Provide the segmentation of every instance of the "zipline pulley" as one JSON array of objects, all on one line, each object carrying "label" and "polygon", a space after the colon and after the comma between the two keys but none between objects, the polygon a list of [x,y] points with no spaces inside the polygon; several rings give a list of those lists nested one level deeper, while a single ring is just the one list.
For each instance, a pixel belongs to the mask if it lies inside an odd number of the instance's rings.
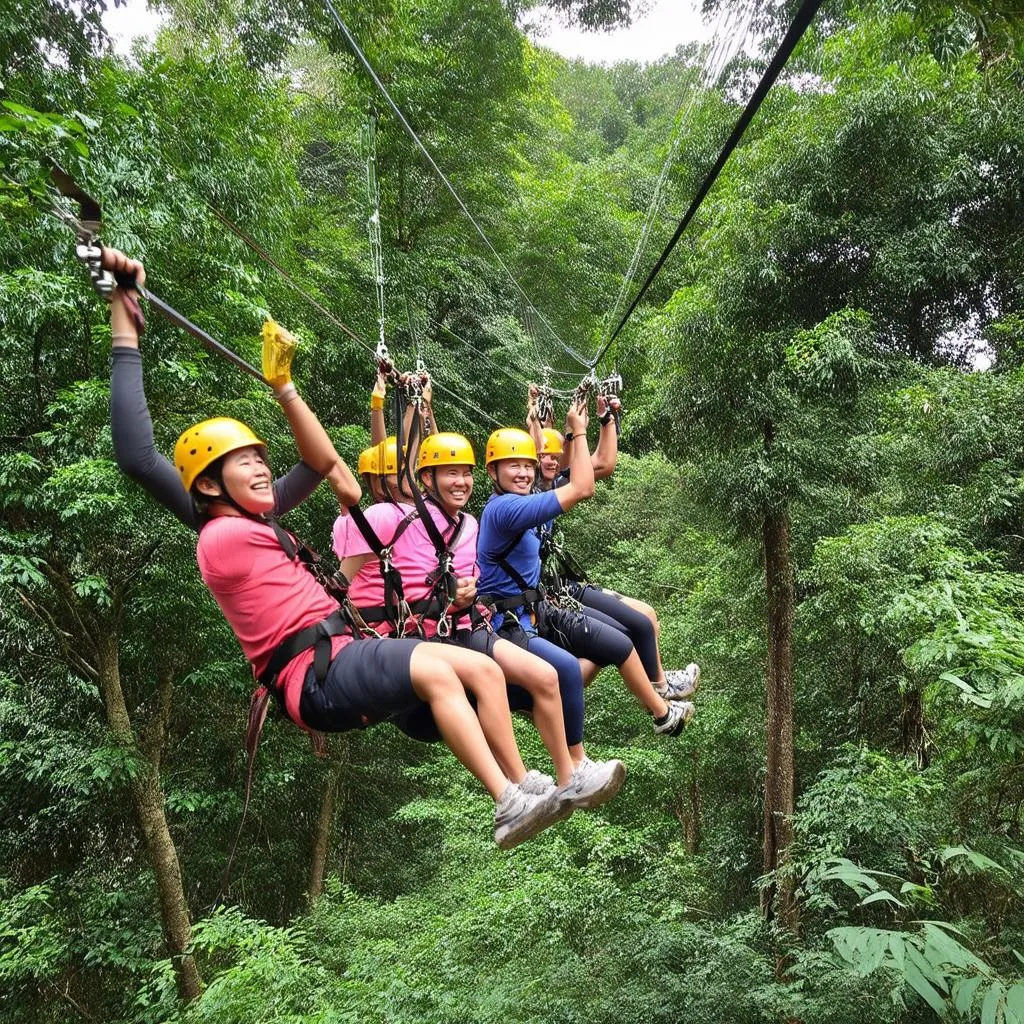
[{"label": "zipline pulley", "polygon": [[583,377],[574,392],[572,402],[576,406],[583,408],[587,405],[590,395],[598,389],[599,383],[595,375],[592,371]]},{"label": "zipline pulley", "polygon": [[263,373],[144,287],[138,284],[133,275],[110,272],[102,267],[102,246],[99,238],[102,225],[101,205],[83,190],[68,174],[58,167],[52,165],[51,176],[61,196],[78,204],[79,216],[75,217],[55,201],[51,213],[76,233],[76,256],[87,268],[94,288],[106,301],[110,301],[115,285],[122,288],[124,301],[140,335],[144,332],[145,322],[139,299],[144,298],[167,319],[199,340],[203,345],[227,359],[244,372],[271,387]]}]

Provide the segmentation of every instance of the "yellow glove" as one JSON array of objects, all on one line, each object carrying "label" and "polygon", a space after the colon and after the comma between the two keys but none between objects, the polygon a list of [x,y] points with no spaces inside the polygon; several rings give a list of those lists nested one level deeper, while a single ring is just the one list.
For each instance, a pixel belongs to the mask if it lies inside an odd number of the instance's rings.
[{"label": "yellow glove", "polygon": [[262,373],[277,393],[291,383],[291,364],[297,345],[296,339],[285,329],[272,320],[267,320],[263,326],[262,361]]}]

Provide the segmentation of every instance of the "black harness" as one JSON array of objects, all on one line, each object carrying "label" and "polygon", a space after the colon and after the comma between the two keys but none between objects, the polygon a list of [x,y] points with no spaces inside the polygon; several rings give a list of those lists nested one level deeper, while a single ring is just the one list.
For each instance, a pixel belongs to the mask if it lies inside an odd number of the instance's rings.
[{"label": "black harness", "polygon": [[258,684],[272,694],[285,715],[284,696],[277,684],[278,675],[294,658],[310,649],[314,649],[314,671],[319,683],[325,678],[330,662],[333,637],[346,634],[357,636],[362,634],[347,599],[348,581],[340,571],[328,572],[320,555],[313,549],[295,538],[275,520],[268,520],[282,549],[290,561],[299,561],[330,596],[339,602],[340,607],[318,623],[296,631],[275,647],[265,669],[257,678]]},{"label": "black harness", "polygon": [[377,557],[384,586],[384,604],[376,607],[360,607],[356,609],[366,624],[388,622],[392,627],[396,636],[404,635],[407,621],[416,611],[406,599],[402,577],[392,560],[394,546],[407,529],[420,515],[415,510],[407,514],[398,525],[388,544],[382,542],[358,506],[353,506],[348,509],[357,528],[371,550]]}]

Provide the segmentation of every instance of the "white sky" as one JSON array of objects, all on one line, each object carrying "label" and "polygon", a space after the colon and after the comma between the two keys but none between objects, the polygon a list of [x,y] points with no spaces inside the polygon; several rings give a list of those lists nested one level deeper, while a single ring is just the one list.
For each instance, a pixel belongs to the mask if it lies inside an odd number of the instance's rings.
[{"label": "white sky", "polygon": [[[591,62],[612,63],[625,60],[651,62],[674,52],[677,46],[693,41],[706,41],[712,34],[712,29],[701,20],[698,3],[693,0],[653,0],[648,6],[647,14],[636,18],[631,26],[610,33],[584,32],[578,29],[566,29],[552,19],[544,31],[530,33],[534,40],[568,58],[578,58]],[[531,21],[536,20],[539,10],[531,13]]]},{"label": "white sky", "polygon": [[[648,6],[648,11],[628,28],[609,33],[596,33],[564,28],[552,19],[542,31],[531,33],[535,41],[569,58],[579,58],[592,62],[612,63],[623,60],[650,62],[673,52],[678,45],[695,40],[707,40],[711,34],[710,28],[700,19],[698,3],[693,0],[653,0]],[[153,36],[162,20],[161,16],[148,10],[145,0],[128,0],[124,7],[109,6],[103,19],[119,53],[128,54],[133,38],[140,35]],[[531,21],[538,21],[543,12],[539,9],[531,14]]]}]

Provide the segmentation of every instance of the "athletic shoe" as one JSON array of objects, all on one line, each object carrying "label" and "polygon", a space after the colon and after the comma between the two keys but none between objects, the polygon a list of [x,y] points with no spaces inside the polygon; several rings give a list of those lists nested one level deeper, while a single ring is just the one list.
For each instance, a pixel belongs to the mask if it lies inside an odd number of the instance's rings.
[{"label": "athletic shoe", "polygon": [[582,809],[594,808],[612,799],[619,792],[625,777],[625,766],[620,760],[593,761],[585,757],[577,767],[570,782],[560,790],[568,796],[572,807]]},{"label": "athletic shoe", "polygon": [[521,791],[529,795],[538,796],[546,796],[555,791],[561,814],[556,820],[562,820],[570,816],[575,806],[571,800],[568,794],[557,788],[553,778],[536,770],[530,770],[524,778],[518,785]]},{"label": "athletic shoe", "polygon": [[698,688],[701,675],[700,667],[695,663],[691,663],[684,670],[670,670],[665,672],[666,678],[664,683],[655,683],[654,688],[665,701],[685,701],[694,695]]},{"label": "athletic shoe", "polygon": [[684,730],[694,715],[696,710],[694,705],[689,702],[668,703],[668,711],[664,717],[654,719],[654,734],[659,735],[677,736]]},{"label": "athletic shoe", "polygon": [[542,773],[536,770],[530,770],[518,785],[523,792],[533,795],[546,795],[554,786],[554,779],[550,776]]},{"label": "athletic shoe", "polygon": [[[565,806],[568,802],[560,797],[553,786],[544,796],[523,792],[518,785],[509,783],[495,807],[495,841],[501,849],[510,849],[526,841],[556,822],[567,816]],[[569,804],[568,813],[573,809]]]}]

